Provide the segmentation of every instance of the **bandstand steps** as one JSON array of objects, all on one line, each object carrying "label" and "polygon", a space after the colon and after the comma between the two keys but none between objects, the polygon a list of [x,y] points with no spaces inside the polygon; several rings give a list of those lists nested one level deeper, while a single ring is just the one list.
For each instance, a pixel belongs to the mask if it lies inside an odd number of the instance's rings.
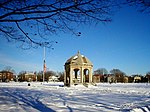
[{"label": "bandstand steps", "polygon": [[84,86],[87,87],[88,87],[88,84],[87,83],[83,83]]}]

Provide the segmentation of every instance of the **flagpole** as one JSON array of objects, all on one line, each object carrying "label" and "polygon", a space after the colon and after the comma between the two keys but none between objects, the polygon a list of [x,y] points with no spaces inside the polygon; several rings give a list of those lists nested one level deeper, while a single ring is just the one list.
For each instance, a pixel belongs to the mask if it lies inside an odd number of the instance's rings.
[{"label": "flagpole", "polygon": [[44,61],[43,66],[43,84],[45,80],[44,81],[45,77],[44,74],[45,76],[45,46],[44,44],[43,51],[44,49],[43,54],[43,63]]}]

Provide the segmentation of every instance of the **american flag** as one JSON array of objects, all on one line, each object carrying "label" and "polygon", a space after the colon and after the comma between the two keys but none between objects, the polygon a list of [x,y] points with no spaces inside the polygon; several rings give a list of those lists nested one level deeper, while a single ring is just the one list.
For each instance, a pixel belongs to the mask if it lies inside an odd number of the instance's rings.
[{"label": "american flag", "polygon": [[44,63],[43,68],[44,74],[46,71],[46,64],[44,59]]}]

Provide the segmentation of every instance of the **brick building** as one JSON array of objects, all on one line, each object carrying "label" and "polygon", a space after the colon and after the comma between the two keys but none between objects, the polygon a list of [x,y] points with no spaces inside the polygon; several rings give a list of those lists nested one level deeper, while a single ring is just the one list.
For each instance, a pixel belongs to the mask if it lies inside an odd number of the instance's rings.
[{"label": "brick building", "polygon": [[0,82],[6,82],[13,81],[14,80],[14,76],[12,72],[8,71],[0,71]]}]

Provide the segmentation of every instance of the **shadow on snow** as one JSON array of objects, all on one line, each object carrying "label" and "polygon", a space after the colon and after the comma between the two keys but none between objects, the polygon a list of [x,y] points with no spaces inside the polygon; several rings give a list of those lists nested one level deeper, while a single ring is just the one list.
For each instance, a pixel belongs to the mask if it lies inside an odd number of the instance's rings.
[{"label": "shadow on snow", "polygon": [[53,109],[49,108],[40,101],[39,102],[38,96],[41,94],[37,94],[35,97],[31,97],[34,96],[29,94],[32,94],[32,91],[28,90],[28,93],[26,89],[18,89],[14,91],[13,92],[13,88],[11,91],[11,88],[3,88],[2,90],[4,95],[8,97],[9,97],[10,101],[10,102],[15,103],[19,103],[19,106],[23,108],[24,110],[28,110],[27,109],[29,106],[39,111],[44,112],[55,112]]}]

